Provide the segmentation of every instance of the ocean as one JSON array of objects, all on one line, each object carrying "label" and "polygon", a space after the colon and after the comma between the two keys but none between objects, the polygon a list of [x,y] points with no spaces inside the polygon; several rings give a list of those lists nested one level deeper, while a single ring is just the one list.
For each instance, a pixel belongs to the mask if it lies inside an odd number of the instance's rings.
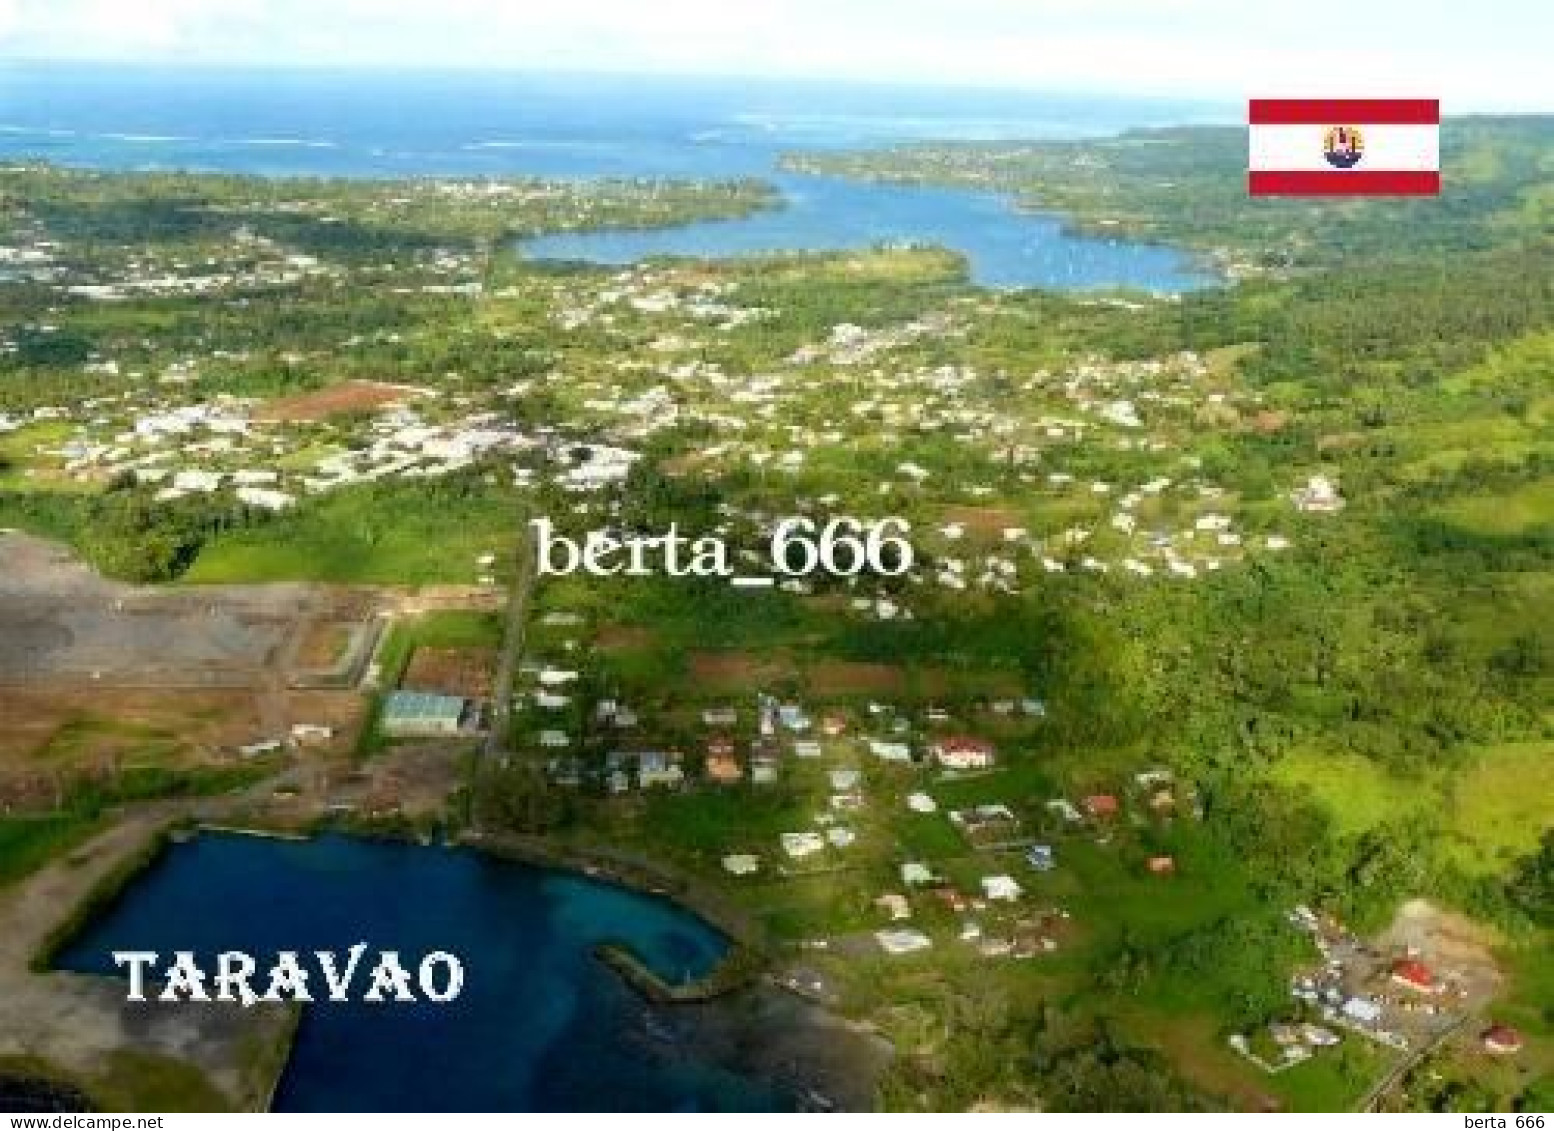
[{"label": "ocean", "polygon": [[275,1100],[276,1111],[769,1110],[789,1106],[794,1099],[688,1049],[666,1046],[647,1006],[592,953],[601,942],[623,942],[657,974],[674,983],[708,973],[728,949],[727,939],[696,916],[668,902],[573,874],[494,859],[473,851],[327,836],[304,842],[210,833],[170,847],[55,959],[60,969],[115,975],[114,950],[194,951],[208,968],[223,949],[254,954],[264,970],[277,950],[344,952],[357,942],[369,943],[365,969],[381,949],[397,950],[413,968],[416,957],[439,949],[460,956],[467,976],[462,994],[450,1004],[321,1003],[307,1006]]},{"label": "ocean", "polygon": [[125,170],[205,170],[273,176],[373,177],[494,176],[692,178],[763,177],[780,186],[788,206],[749,218],[650,232],[597,232],[535,240],[524,250],[536,256],[621,264],[649,255],[729,256],[777,250],[820,250],[908,242],[944,245],[966,254],[974,282],[989,286],[1085,290],[1120,287],[1175,293],[1216,282],[1176,249],[1067,234],[1059,217],[1015,211],[1008,200],[980,192],[878,185],[781,173],[774,167],[781,153],[797,149],[852,149],[923,140],[1012,140],[1102,136],[1131,127],[1230,119],[1227,107],[1176,101],[738,80],[372,71],[170,69],[122,66],[12,64],[0,68],[0,161],[45,160],[71,166]]}]

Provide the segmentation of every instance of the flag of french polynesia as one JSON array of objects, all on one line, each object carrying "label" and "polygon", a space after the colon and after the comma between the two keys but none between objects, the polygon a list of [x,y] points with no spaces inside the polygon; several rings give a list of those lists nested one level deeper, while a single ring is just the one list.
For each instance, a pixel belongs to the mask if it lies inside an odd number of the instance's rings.
[{"label": "flag of french polynesia", "polygon": [[1249,192],[1253,195],[1319,196],[1334,195],[1434,195],[1440,192],[1439,137],[1439,101],[1414,99],[1340,99],[1336,100],[1252,99],[1249,108]]}]

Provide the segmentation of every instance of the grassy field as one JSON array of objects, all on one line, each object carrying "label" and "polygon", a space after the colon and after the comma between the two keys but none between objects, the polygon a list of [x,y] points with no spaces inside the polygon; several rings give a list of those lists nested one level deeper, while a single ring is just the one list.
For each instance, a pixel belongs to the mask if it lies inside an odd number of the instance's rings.
[{"label": "grassy field", "polygon": [[1521,534],[1539,529],[1554,530],[1554,479],[1526,484],[1514,490],[1498,494],[1477,495],[1453,501],[1439,510],[1440,516],[1449,522],[1479,534],[1498,535]]},{"label": "grassy field", "polygon": [[516,506],[497,491],[478,499],[423,497],[416,488],[381,492],[339,491],[258,527],[226,533],[205,546],[184,579],[192,583],[247,583],[281,581],[409,585],[436,584],[473,584],[481,572],[475,560],[486,552],[501,555],[512,544],[521,519]]},{"label": "grassy field", "polygon": [[50,859],[68,851],[84,841],[99,824],[98,816],[83,813],[69,812],[62,815],[32,818],[0,817],[0,887],[15,882],[40,867]]},{"label": "grassy field", "polygon": [[1450,841],[1447,849],[1452,859],[1468,871],[1483,873],[1501,873],[1514,859],[1534,852],[1543,833],[1554,821],[1554,810],[1550,807],[1548,775],[1554,762],[1554,743],[1530,742],[1487,747],[1478,751],[1471,766],[1453,782],[1448,805]]},{"label": "grassy field", "polygon": [[1288,755],[1273,767],[1270,775],[1277,783],[1304,791],[1331,816],[1340,835],[1359,834],[1385,821],[1412,812],[1424,813],[1436,810],[1442,799],[1442,783],[1439,778],[1403,779],[1359,755],[1301,750]]}]

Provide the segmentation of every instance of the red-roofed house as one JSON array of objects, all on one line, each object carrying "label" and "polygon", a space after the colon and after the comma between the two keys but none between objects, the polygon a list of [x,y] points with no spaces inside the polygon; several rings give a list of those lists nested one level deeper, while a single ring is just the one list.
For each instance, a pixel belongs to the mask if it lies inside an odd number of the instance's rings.
[{"label": "red-roofed house", "polygon": [[1423,993],[1437,993],[1440,987],[1430,969],[1422,962],[1416,959],[1400,959],[1394,963],[1391,969],[1391,977],[1393,982],[1406,988]]},{"label": "red-roofed house", "polygon": [[1495,1055],[1513,1055],[1521,1051],[1523,1044],[1522,1037],[1516,1030],[1502,1024],[1495,1024],[1481,1034],[1480,1040],[1485,1051]]},{"label": "red-roofed house", "polygon": [[1083,803],[1086,810],[1093,818],[1111,818],[1117,815],[1119,807],[1118,799],[1113,795],[1104,794],[1100,795],[1092,795],[1085,798]]},{"label": "red-roofed house", "polygon": [[952,736],[936,740],[930,747],[930,752],[941,765],[953,769],[985,769],[993,766],[995,759],[995,749],[992,743],[982,739],[964,736]]},{"label": "red-roofed house", "polygon": [[743,780],[743,770],[735,752],[735,744],[727,738],[713,738],[706,744],[705,772],[708,779],[718,784],[736,784]]}]

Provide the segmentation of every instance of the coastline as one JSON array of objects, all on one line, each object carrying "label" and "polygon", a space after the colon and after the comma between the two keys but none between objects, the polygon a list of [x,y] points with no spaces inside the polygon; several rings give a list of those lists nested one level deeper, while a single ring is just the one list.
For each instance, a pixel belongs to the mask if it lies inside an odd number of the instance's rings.
[{"label": "coastline", "polygon": [[[665,868],[601,848],[585,848],[532,838],[464,833],[443,843],[539,868],[574,874],[667,901],[708,923],[728,940],[729,951],[712,971],[689,984],[670,984],[645,965],[628,947],[606,941],[592,952],[637,999],[648,1029],[673,1035],[651,1046],[650,1056],[713,1062],[764,1082],[802,1107],[866,1110],[872,1106],[875,1082],[894,1052],[882,1037],[797,994],[769,975],[771,959],[764,934],[750,918],[704,887]],[[123,1006],[110,978],[50,971],[53,956],[173,845],[203,833],[305,842],[330,827],[328,821],[277,829],[263,821],[195,820],[176,812],[144,823],[74,903],[64,908],[31,955],[28,977],[40,990],[70,984],[100,1000]],[[238,1110],[270,1111],[292,1058],[303,1010],[292,1004],[261,1017],[213,1010],[203,1015],[229,1038],[194,1060],[178,1057],[222,1091]],[[59,1062],[60,1073],[101,1103],[101,1097],[80,1065]],[[424,839],[368,830],[347,830],[345,835],[425,843]],[[177,1020],[177,1011],[157,1011],[157,1016]]]}]

